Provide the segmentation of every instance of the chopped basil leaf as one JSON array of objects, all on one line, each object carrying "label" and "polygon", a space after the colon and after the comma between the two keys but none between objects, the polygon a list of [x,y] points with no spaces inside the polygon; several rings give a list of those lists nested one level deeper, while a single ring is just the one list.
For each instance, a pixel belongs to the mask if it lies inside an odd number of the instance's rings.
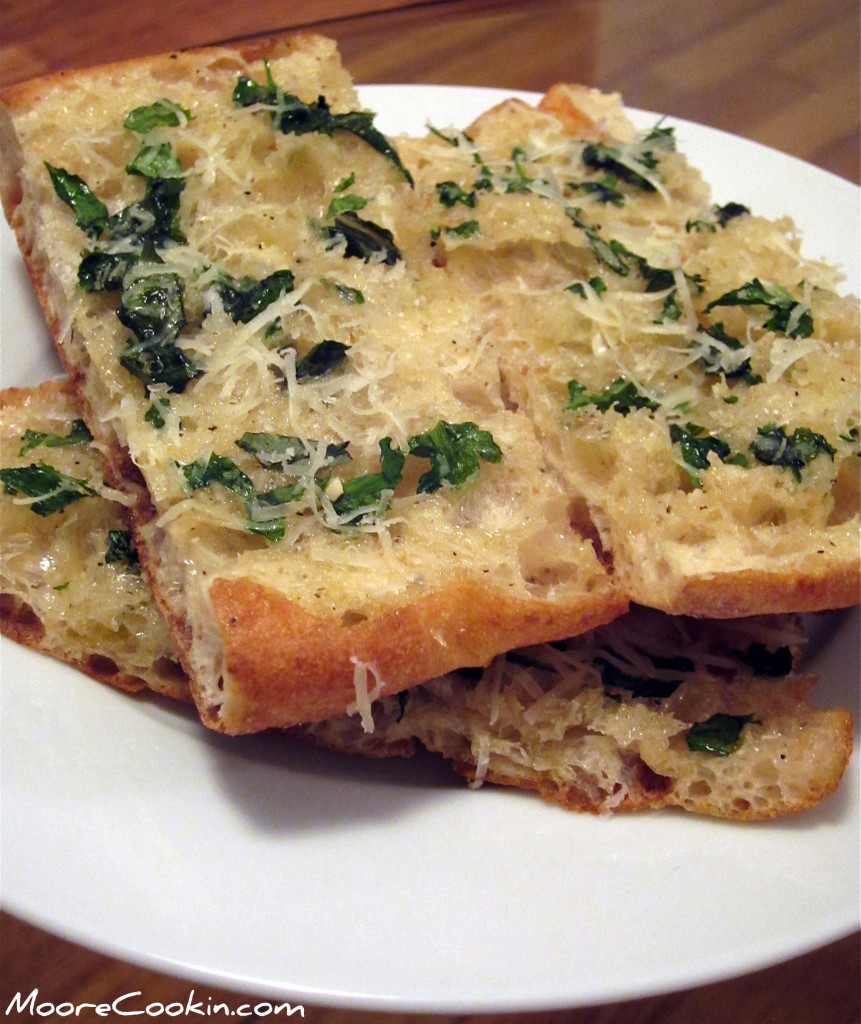
[{"label": "chopped basil leaf", "polygon": [[189,382],[202,375],[204,371],[193,363],[176,344],[169,342],[165,343],[153,342],[144,343],[131,341],[119,356],[119,362],[125,369],[148,386],[165,383],[172,393],[181,393]]},{"label": "chopped basil leaf", "polygon": [[305,492],[304,485],[296,483],[279,487],[255,496],[245,503],[248,517],[247,526],[249,532],[260,535],[273,542],[282,539],[285,532],[286,521],[284,516],[273,517],[268,510],[300,500]]},{"label": "chopped basil leaf", "polygon": [[14,496],[19,494],[40,499],[29,505],[32,512],[41,516],[47,516],[64,509],[70,504],[80,499],[98,493],[85,481],[68,475],[43,462],[38,462],[25,467],[0,469],[0,481],[3,485],[5,493]]},{"label": "chopped basil leaf", "polygon": [[144,415],[144,420],[149,423],[156,429],[162,429],[166,424],[165,413],[170,409],[170,405],[169,401],[162,399],[155,399],[150,406]]},{"label": "chopped basil leaf", "polygon": [[785,427],[769,424],[757,429],[757,436],[750,444],[750,450],[758,461],[768,465],[774,465],[790,469],[796,480],[801,481],[801,470],[814,459],[822,454],[826,454],[833,459],[836,450],[824,436],[804,427],[796,428],[792,435],[787,435]]},{"label": "chopped basil leaf", "polygon": [[342,195],[332,199],[327,210],[327,217],[335,217],[337,214],[347,212],[357,212],[363,209],[370,202],[367,198],[352,194]]},{"label": "chopped basil leaf", "polygon": [[189,110],[167,99],[161,98],[148,105],[134,108],[126,117],[123,123],[124,127],[139,134],[145,134],[157,127],[173,127],[178,126],[184,121],[190,120],[192,116]]},{"label": "chopped basil leaf", "polygon": [[24,442],[18,454],[23,456],[33,449],[41,446],[50,448],[74,445],[84,445],[92,441],[92,435],[83,420],[75,419],[72,423],[68,435],[60,435],[27,429],[21,439]]},{"label": "chopped basil leaf", "polygon": [[107,208],[95,195],[80,177],[65,170],[46,163],[46,167],[57,195],[75,214],[77,226],[91,237],[97,237],[101,234],[108,222],[109,216]]},{"label": "chopped basil leaf", "polygon": [[700,219],[689,219],[686,223],[685,228],[686,232],[690,233],[694,231],[703,232],[714,233],[717,229],[714,223]]},{"label": "chopped basil leaf", "polygon": [[772,311],[772,315],[764,325],[765,329],[783,332],[794,338],[807,338],[813,333],[813,320],[810,312],[785,289],[777,285],[765,286],[757,277],[736,289],[730,290],[708,304],[704,311],[708,312],[719,306],[763,306]]},{"label": "chopped basil leaf", "polygon": [[121,561],[127,563],[128,569],[132,574],[140,574],[141,568],[137,552],[130,532],[122,530],[109,530],[108,535],[108,545],[104,560],[108,564]]},{"label": "chopped basil leaf", "polygon": [[268,61],[265,63],[267,83],[262,85],[245,76],[239,76],[233,94],[233,103],[240,107],[264,106],[269,111],[274,127],[282,133],[299,135],[315,132],[330,136],[337,130],[347,131],[357,136],[388,160],[409,184],[413,186],[413,178],[389,140],[373,125],[375,113],[361,111],[333,114],[325,97],[320,95],[314,103],[306,103],[296,96],[285,92],[274,83]]},{"label": "chopped basil leaf", "polygon": [[169,142],[155,144],[145,143],[133,159],[126,167],[127,173],[141,176],[150,179],[160,179],[175,178],[182,175],[182,168],[172,146]]},{"label": "chopped basil leaf", "polygon": [[[740,359],[733,354],[743,350],[741,341],[727,333],[721,321],[704,329],[704,333],[721,345],[707,345],[702,351],[700,360],[707,374],[722,375],[727,379],[739,378],[749,385],[755,385],[762,382],[762,377],[750,371],[750,357]],[[693,341],[692,347],[701,348],[697,341]]]},{"label": "chopped basil leaf", "polygon": [[351,287],[339,282],[333,281],[324,277],[319,279],[326,287],[334,289],[342,299],[352,304],[363,304],[365,300],[362,292],[358,289]]},{"label": "chopped basil leaf", "polygon": [[460,138],[457,136],[447,135],[442,132],[431,125],[428,125],[428,129],[431,134],[439,138],[454,147],[459,147],[460,143]]},{"label": "chopped basil leaf", "polygon": [[430,459],[432,467],[419,478],[417,493],[430,493],[440,488],[444,481],[457,485],[464,483],[479,471],[479,459],[495,464],[502,460],[502,452],[489,432],[479,429],[475,423],[469,422],[454,424],[441,420],[428,432],[412,436],[408,441],[409,452],[413,455]]},{"label": "chopped basil leaf", "polygon": [[726,756],[738,749],[742,741],[742,732],[744,725],[754,720],[751,715],[737,716],[719,713],[705,721],[693,724],[686,735],[688,749],[694,752],[703,752]]},{"label": "chopped basil leaf", "polygon": [[450,180],[437,183],[435,187],[440,203],[447,208],[451,208],[458,203],[470,208],[474,208],[476,204],[477,198],[475,191],[467,192],[455,182]]},{"label": "chopped basil leaf", "polygon": [[212,452],[201,457],[193,463],[180,466],[188,487],[194,490],[217,484],[237,495],[243,502],[246,511],[248,531],[264,537],[270,541],[277,541],[283,537],[285,530],[284,517],[274,516],[268,510],[301,499],[305,490],[302,484],[295,483],[275,488],[261,494],[256,494],[252,480],[230,459]]},{"label": "chopped basil leaf", "polygon": [[212,452],[202,456],[192,463],[180,466],[189,490],[194,490],[208,487],[214,484],[219,484],[244,499],[252,499],[255,493],[252,481],[231,459]]},{"label": "chopped basil leaf", "polygon": [[610,204],[620,207],[625,205],[626,200],[624,194],[616,187],[618,180],[614,175],[607,175],[599,181],[595,182],[571,183],[572,187],[582,192],[602,204]]},{"label": "chopped basil leaf", "polygon": [[470,238],[480,233],[480,226],[478,221],[473,218],[458,225],[445,228],[445,233],[451,235],[463,238]]},{"label": "chopped basil leaf", "polygon": [[784,677],[792,671],[794,661],[792,651],[788,646],[783,646],[771,651],[764,643],[751,643],[745,651],[737,650],[732,651],[734,656],[754,670],[758,675],[772,677]]},{"label": "chopped basil leaf", "polygon": [[186,239],[178,224],[180,198],[185,186],[185,178],[148,178],[146,192],[143,199],[126,207],[108,219],[106,230],[112,239],[127,238],[139,244],[149,242],[155,246],[173,242],[184,244]]},{"label": "chopped basil leaf", "polygon": [[594,663],[600,670],[603,685],[629,690],[633,698],[656,699],[663,699],[672,695],[681,683],[681,680],[666,680],[632,675],[623,671],[614,664],[603,658],[596,658]]},{"label": "chopped basil leaf", "polygon": [[121,323],[132,331],[141,342],[154,342],[162,344],[175,341],[186,322],[183,300],[184,286],[178,274],[165,271],[142,276],[124,287],[117,315]]},{"label": "chopped basil leaf", "polygon": [[660,324],[668,321],[673,322],[678,321],[682,315],[682,310],[678,303],[677,291],[674,289],[668,293],[663,302],[661,311],[655,319],[653,323]]},{"label": "chopped basil leaf", "polygon": [[[607,286],[601,277],[594,276],[588,279],[587,283],[594,293],[600,295],[607,291]],[[571,285],[567,286],[565,290],[577,295],[584,299],[587,298],[586,288],[582,282],[576,282]]]},{"label": "chopped basil leaf", "polygon": [[[662,127],[659,121],[643,139],[643,144],[652,143],[653,148],[667,152],[672,152],[676,150],[675,133],[674,127]],[[651,151],[646,151],[641,158],[644,161],[655,161]],[[653,167],[653,162],[648,164]]]},{"label": "chopped basil leaf", "polygon": [[[622,151],[617,147],[599,142],[587,144],[584,148],[581,159],[585,165],[593,169],[607,171],[618,179],[645,191],[652,192],[656,190],[652,182],[622,161]],[[648,169],[654,168],[655,163],[652,157],[644,153],[633,159]]]},{"label": "chopped basil leaf", "polygon": [[350,522],[360,519],[359,510],[378,505],[378,512],[382,512],[383,508],[379,507],[383,501],[384,492],[393,491],[401,480],[405,457],[399,448],[392,446],[391,438],[385,437],[379,442],[381,463],[381,471],[342,481],[343,491],[333,503],[333,508],[338,515],[357,513]]},{"label": "chopped basil leaf", "polygon": [[327,375],[348,357],[349,346],[331,339],[326,339],[316,345],[305,355],[297,360],[295,366],[296,381],[302,381]]},{"label": "chopped basil leaf", "polygon": [[568,382],[568,400],[565,409],[576,410],[592,404],[602,413],[612,409],[624,416],[634,409],[644,408],[650,410],[657,410],[660,404],[642,393],[634,382],[618,378],[598,393],[587,393],[585,385],[575,379]]},{"label": "chopped basil leaf", "polygon": [[[316,448],[317,442],[310,440],[304,443],[300,437],[267,432],[247,432],[234,443],[243,450],[253,455],[261,465],[268,468],[292,465],[310,461],[310,447]],[[330,465],[351,459],[347,451],[349,442],[327,444],[324,465]]]},{"label": "chopped basil leaf", "polygon": [[713,207],[716,219],[720,227],[725,227],[729,221],[745,214],[750,214],[750,209],[742,204],[735,202],[731,202],[722,206],[716,205]]},{"label": "chopped basil leaf", "polygon": [[281,296],[292,292],[294,285],[294,274],[289,270],[284,269],[276,271],[260,280],[247,276],[237,279],[224,274],[212,285],[221,300],[225,310],[235,323],[248,323]]},{"label": "chopped basil leaf", "polygon": [[122,289],[124,277],[131,267],[140,261],[142,256],[140,251],[110,253],[97,250],[85,252],[78,269],[78,281],[86,292],[105,291],[116,291]]},{"label": "chopped basil leaf", "polygon": [[585,233],[589,245],[597,259],[621,276],[628,276],[629,267],[624,255],[629,255],[628,250],[615,240],[608,242],[602,238],[597,229],[583,220],[580,209],[576,207],[566,207],[564,211],[571,221]]},{"label": "chopped basil leaf", "polygon": [[394,241],[394,236],[390,231],[370,221],[360,218],[354,212],[346,211],[335,216],[333,225],[324,230],[325,235],[333,244],[345,242],[344,256],[359,258],[367,262],[374,258],[379,258],[386,265],[393,266],[401,257],[401,253]]},{"label": "chopped basil leaf", "polygon": [[355,183],[356,177],[355,172],[351,172],[349,175],[343,178],[335,185],[334,190],[335,193],[340,193],[344,192]]},{"label": "chopped basil leaf", "polygon": [[680,445],[683,461],[695,471],[689,473],[691,480],[697,487],[701,486],[701,478],[695,470],[706,469],[711,465],[709,457],[713,452],[724,463],[747,466],[747,458],[741,453],[733,453],[729,444],[721,438],[709,435],[703,427],[693,423],[687,423],[685,428],[674,423],[669,425],[669,432],[672,443]]}]

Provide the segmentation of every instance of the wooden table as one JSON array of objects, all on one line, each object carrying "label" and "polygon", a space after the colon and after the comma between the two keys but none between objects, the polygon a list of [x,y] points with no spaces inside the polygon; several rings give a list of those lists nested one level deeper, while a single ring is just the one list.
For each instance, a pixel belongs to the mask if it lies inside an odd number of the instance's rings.
[{"label": "wooden table", "polygon": [[[857,183],[861,178],[859,162],[859,9],[853,0],[568,0],[511,3],[455,0],[406,4],[401,0],[256,0],[252,5],[223,0],[183,0],[171,6],[151,0],[91,0],[87,5],[53,0],[32,0],[5,5],[0,12],[0,85],[51,71],[177,47],[204,44],[310,25],[336,38],[358,83],[429,82],[542,90],[556,80],[578,81],[623,93],[628,104],[713,125],[784,150]],[[689,991],[622,1004],[524,1015],[533,1024],[594,1024],[856,1024],[861,1018],[859,991],[861,944],[857,935],[759,973]],[[14,993],[38,986],[41,998],[56,1003],[108,1002],[125,993],[141,991],[140,1004],[187,999],[190,982],[144,970],[76,946],[4,914],[1,918],[0,1014]],[[331,1010],[307,1005],[305,1018],[320,1024],[396,1024],[400,1022],[502,1022],[512,1015],[439,1017]],[[198,998],[223,999],[231,1008],[255,999],[194,984]],[[82,1011],[79,1021],[104,1019]]]}]

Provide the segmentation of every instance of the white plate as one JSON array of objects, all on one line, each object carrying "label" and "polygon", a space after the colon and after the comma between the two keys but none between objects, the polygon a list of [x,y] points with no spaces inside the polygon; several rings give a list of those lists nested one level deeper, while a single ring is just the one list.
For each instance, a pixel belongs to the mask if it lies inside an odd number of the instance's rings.
[{"label": "white plate", "polygon": [[[302,748],[268,737],[229,739],[206,732],[189,713],[159,700],[121,695],[47,659],[2,642],[2,890],[8,910],[73,940],[144,966],[267,997],[356,1008],[427,1012],[491,1012],[595,1004],[682,988],[757,969],[844,936],[859,925],[859,774],[857,753],[838,794],[807,815],[775,823],[738,826],[669,812],[605,819],[567,814],[525,794],[490,788],[471,793],[435,760],[368,762]],[[806,236],[806,252],[844,261],[851,290],[858,291],[858,189],[842,180],[773,151],[691,123],[675,122],[680,146],[710,176],[717,202],[740,201],[769,216],[792,212]],[[0,231],[1,339],[3,385],[35,383],[58,369],[8,229]],[[465,124],[504,94],[490,89],[367,87],[362,96],[388,132]],[[820,619],[816,645],[824,676],[818,692],[821,704],[857,707],[858,615],[854,612]],[[644,127],[655,123],[655,115],[637,114]]]}]

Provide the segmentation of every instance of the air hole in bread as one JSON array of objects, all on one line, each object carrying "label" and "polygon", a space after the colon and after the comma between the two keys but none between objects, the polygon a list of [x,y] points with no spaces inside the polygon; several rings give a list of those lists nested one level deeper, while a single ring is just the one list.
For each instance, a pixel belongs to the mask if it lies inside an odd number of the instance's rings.
[{"label": "air hole in bread", "polygon": [[643,761],[639,760],[635,767],[636,779],[643,792],[651,797],[669,792],[673,785],[673,780],[654,771]]},{"label": "air hole in bread", "polygon": [[704,798],[710,795],[711,791],[711,787],[705,780],[700,780],[692,783],[688,788],[688,793],[690,798],[700,797]]},{"label": "air hole in bread", "polygon": [[107,656],[95,653],[88,656],[86,664],[89,671],[100,678],[110,677],[118,674],[119,668],[114,660]]},{"label": "air hole in bread", "polygon": [[772,526],[776,527],[786,525],[787,521],[787,514],[785,508],[774,507],[761,514],[756,524],[758,526]]},{"label": "air hole in bread", "polygon": [[156,660],[153,665],[154,670],[164,679],[179,682],[183,682],[187,681],[188,677],[185,671],[179,663],[169,658],[163,657]]},{"label": "air hole in bread", "polygon": [[4,593],[0,595],[0,620],[12,627],[26,630],[39,638],[44,635],[44,625],[32,607],[18,597],[12,594]]},{"label": "air hole in bread", "polygon": [[828,527],[835,526],[851,521],[856,514],[861,502],[861,467],[856,459],[848,459],[841,465],[831,493],[834,500],[834,505],[828,519]]},{"label": "air hole in bread", "polygon": [[346,628],[356,625],[367,620],[367,615],[361,612],[354,610],[347,610],[342,614],[341,621],[341,625]]}]

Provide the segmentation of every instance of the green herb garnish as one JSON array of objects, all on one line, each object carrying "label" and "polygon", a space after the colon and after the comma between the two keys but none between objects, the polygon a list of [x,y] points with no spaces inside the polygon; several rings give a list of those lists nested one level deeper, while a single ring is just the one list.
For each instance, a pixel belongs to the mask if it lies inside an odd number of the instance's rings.
[{"label": "green herb garnish", "polygon": [[802,469],[819,455],[826,454],[833,459],[836,450],[824,436],[804,427],[797,428],[791,435],[787,435],[785,427],[770,424],[757,429],[757,436],[748,447],[759,462],[769,465],[774,465],[790,469],[796,480],[800,482]]},{"label": "green herb garnish", "polygon": [[0,480],[6,493],[12,496],[19,495],[39,499],[28,506],[34,513],[41,516],[46,516],[65,509],[69,504],[88,496],[93,496],[98,492],[85,481],[68,475],[43,462],[38,462],[25,467],[0,469]]},{"label": "green herb garnish", "polygon": [[398,447],[393,447],[391,438],[385,437],[379,442],[381,471],[353,478],[342,482],[343,491],[332,503],[335,512],[340,516],[351,516],[345,521],[353,523],[365,518],[369,513],[375,516],[384,513],[387,502],[385,496],[387,492],[392,492],[401,481],[405,457]]},{"label": "green herb garnish", "polygon": [[716,454],[719,459],[725,463],[743,466],[747,466],[747,458],[741,453],[733,453],[731,447],[724,439],[708,434],[704,427],[688,422],[684,428],[674,423],[669,425],[669,432],[672,443],[679,445],[683,459],[690,468],[688,475],[696,487],[701,486],[701,476],[695,471],[710,468],[710,454]]},{"label": "green herb garnish", "polygon": [[625,672],[609,661],[603,658],[596,658],[594,663],[601,673],[602,683],[607,686],[628,690],[634,698],[653,699],[663,699],[672,695],[681,683],[681,680],[666,680],[634,675]]},{"label": "green herb garnish", "polygon": [[170,142],[164,142],[156,144],[145,143],[140,149],[134,158],[126,167],[127,173],[144,177],[150,179],[163,179],[180,177],[182,173],[182,168]]},{"label": "green herb garnish", "polygon": [[[253,455],[262,466],[269,468],[290,466],[310,461],[310,448],[316,448],[317,442],[312,440],[304,441],[296,436],[267,432],[247,432],[234,443],[243,450]],[[324,465],[332,465],[336,463],[351,460],[347,450],[349,442],[327,444]]]},{"label": "green herb garnish", "polygon": [[335,215],[334,225],[324,228],[324,235],[332,244],[345,243],[344,257],[359,258],[367,262],[373,259],[390,266],[394,265],[402,256],[395,242],[392,232],[349,211]]},{"label": "green herb garnish", "polygon": [[[763,306],[771,311],[772,315],[764,324],[765,329],[783,332],[794,338],[807,338],[813,333],[813,319],[810,311],[800,303],[785,289],[777,285],[765,285],[757,277],[736,289],[730,290],[708,304],[705,309],[706,313],[719,306]],[[790,323],[794,324],[790,330]]]},{"label": "green herb garnish", "polygon": [[24,442],[18,454],[22,456],[37,447],[46,447],[51,448],[75,445],[84,445],[93,440],[92,435],[83,420],[75,419],[71,424],[69,433],[65,435],[59,435],[55,433],[49,433],[27,429],[21,439]]},{"label": "green herb garnish", "polygon": [[742,743],[742,730],[747,723],[754,721],[752,715],[736,716],[719,713],[705,721],[693,724],[688,731],[686,738],[688,749],[694,752],[702,752],[726,756],[737,750]]},{"label": "green herb garnish", "polygon": [[46,163],[46,167],[57,195],[75,214],[77,226],[91,237],[98,237],[104,230],[109,218],[108,210],[104,203],[96,197],[82,178],[65,170]]},{"label": "green herb garnish", "polygon": [[642,393],[635,383],[622,378],[617,378],[600,392],[594,393],[587,392],[585,385],[575,379],[568,382],[568,400],[565,409],[576,410],[591,405],[603,413],[611,409],[625,416],[633,410],[643,408],[654,411],[659,408],[659,403]]},{"label": "green herb garnish", "polygon": [[475,191],[466,191],[454,181],[444,181],[436,184],[435,187],[440,203],[447,208],[451,208],[459,203],[469,208],[474,208],[476,204],[477,198]]},{"label": "green herb garnish", "polygon": [[305,381],[327,375],[346,359],[350,346],[334,340],[326,339],[312,347],[307,354],[296,360],[295,371],[297,381]]},{"label": "green herb garnish", "polygon": [[738,378],[750,385],[762,383],[762,377],[750,370],[750,357],[739,358],[736,354],[742,351],[744,347],[740,340],[730,335],[725,330],[721,321],[703,329],[706,335],[722,345],[706,345],[704,349],[697,340],[691,343],[691,347],[703,349],[700,359],[706,374],[721,375],[727,379]]},{"label": "green herb garnish", "polygon": [[105,556],[105,563],[126,562],[129,573],[140,574],[141,568],[137,551],[130,532],[123,530],[109,530],[108,535],[108,544]]},{"label": "green herb garnish", "polygon": [[410,454],[431,460],[431,468],[419,478],[418,493],[430,493],[440,488],[445,481],[455,486],[464,483],[479,471],[479,460],[494,463],[501,462],[502,452],[489,432],[478,428],[475,423],[469,422],[454,424],[440,420],[429,432],[412,436],[408,443]]},{"label": "green herb garnish", "polygon": [[235,323],[248,323],[281,296],[293,291],[295,281],[293,273],[289,270],[284,269],[273,272],[260,280],[247,275],[238,279],[223,273],[212,286],[220,298],[225,311]]},{"label": "green herb garnish", "polygon": [[713,208],[716,219],[720,227],[725,227],[728,222],[733,219],[751,212],[749,208],[737,202],[730,202],[722,206],[716,205]]},{"label": "green herb garnish", "polygon": [[145,134],[157,127],[177,127],[184,121],[190,120],[192,116],[189,110],[167,99],[161,98],[148,105],[135,108],[126,117],[123,123],[124,127],[139,134]]},{"label": "green herb garnish", "polygon": [[277,86],[272,76],[268,61],[264,61],[266,82],[262,85],[245,76],[239,76],[233,92],[233,103],[240,107],[260,107],[267,110],[276,129],[282,133],[300,135],[313,132],[331,136],[336,131],[346,131],[361,139],[384,157],[410,185],[414,184],[412,176],[390,142],[373,124],[375,113],[361,111],[333,114],[325,97],[320,96],[312,103],[307,103]]}]

